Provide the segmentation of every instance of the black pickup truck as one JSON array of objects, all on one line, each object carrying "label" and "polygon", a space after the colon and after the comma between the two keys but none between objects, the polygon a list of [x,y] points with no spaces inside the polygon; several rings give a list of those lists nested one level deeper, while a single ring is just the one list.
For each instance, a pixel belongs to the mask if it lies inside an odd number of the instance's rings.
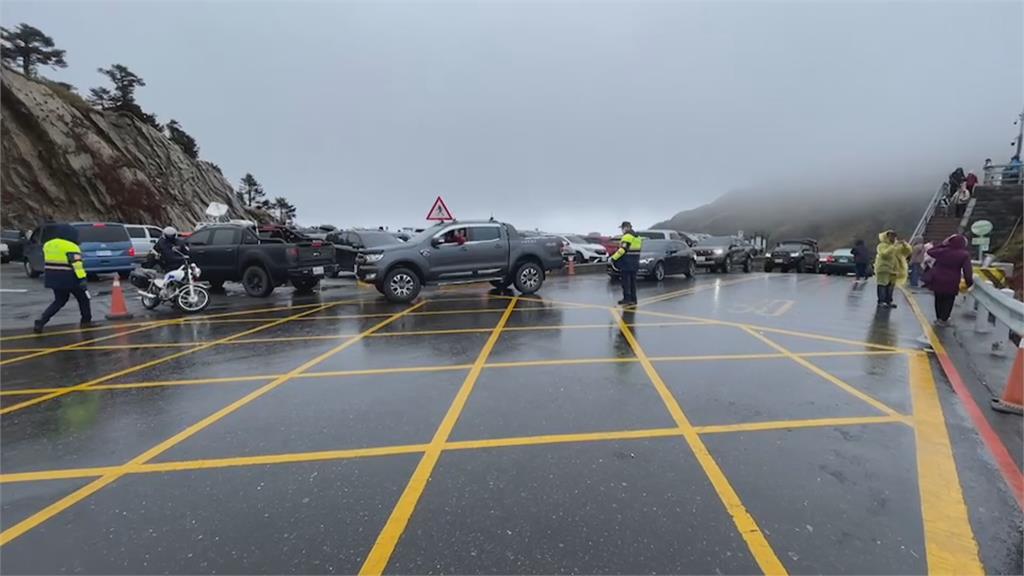
[{"label": "black pickup truck", "polygon": [[333,271],[335,257],[334,248],[330,243],[301,237],[293,237],[289,243],[280,238],[257,234],[251,227],[227,224],[205,226],[188,237],[188,243],[192,258],[202,271],[202,278],[216,288],[222,287],[226,281],[241,282],[247,294],[256,297],[267,297],[276,287],[289,282],[299,291],[311,291],[323,277]]}]

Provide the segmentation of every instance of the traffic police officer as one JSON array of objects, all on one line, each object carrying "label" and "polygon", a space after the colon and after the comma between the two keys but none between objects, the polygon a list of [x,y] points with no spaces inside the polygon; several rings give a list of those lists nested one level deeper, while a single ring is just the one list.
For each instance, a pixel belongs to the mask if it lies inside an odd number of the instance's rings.
[{"label": "traffic police officer", "polygon": [[620,227],[622,232],[620,248],[610,257],[619,271],[624,298],[617,303],[621,305],[633,305],[637,304],[636,284],[640,261],[640,255],[643,239],[639,236],[634,234],[631,222],[623,221]]},{"label": "traffic police officer", "polygon": [[41,333],[45,325],[68,301],[70,296],[74,296],[78,303],[81,316],[81,327],[91,327],[91,315],[90,298],[86,284],[86,273],[82,259],[81,250],[77,244],[78,234],[74,227],[67,224],[55,225],[54,237],[43,245],[44,265],[44,286],[53,290],[54,300],[34,324],[34,332]]}]

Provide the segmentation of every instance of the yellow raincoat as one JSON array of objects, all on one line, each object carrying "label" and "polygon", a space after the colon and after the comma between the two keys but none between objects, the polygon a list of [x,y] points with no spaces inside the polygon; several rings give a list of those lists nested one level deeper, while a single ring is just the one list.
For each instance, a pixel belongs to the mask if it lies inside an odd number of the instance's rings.
[{"label": "yellow raincoat", "polygon": [[908,266],[907,259],[913,250],[906,241],[890,242],[887,236],[893,231],[888,230],[879,234],[879,243],[876,249],[876,256],[874,264],[874,269],[877,283],[881,285],[887,285],[891,283],[902,284],[906,282],[908,275]]}]

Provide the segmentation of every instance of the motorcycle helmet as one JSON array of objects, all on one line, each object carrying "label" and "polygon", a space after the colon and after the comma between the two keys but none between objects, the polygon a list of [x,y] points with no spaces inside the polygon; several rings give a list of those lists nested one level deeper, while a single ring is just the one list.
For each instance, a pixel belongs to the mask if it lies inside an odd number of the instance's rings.
[{"label": "motorcycle helmet", "polygon": [[163,229],[163,235],[168,238],[172,239],[176,238],[178,233],[176,229],[172,226],[168,226]]}]

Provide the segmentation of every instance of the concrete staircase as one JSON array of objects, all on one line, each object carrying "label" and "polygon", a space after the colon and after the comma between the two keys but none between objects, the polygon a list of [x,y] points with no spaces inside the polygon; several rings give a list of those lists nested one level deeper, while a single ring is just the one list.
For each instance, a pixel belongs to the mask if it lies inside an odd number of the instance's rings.
[{"label": "concrete staircase", "polygon": [[928,222],[923,235],[925,243],[931,242],[937,245],[952,234],[959,232],[959,228],[960,218],[953,216],[954,212],[952,207],[950,207],[950,215],[947,216],[942,213],[943,208],[938,208],[935,213]]},{"label": "concrete staircase", "polygon": [[[992,251],[998,250],[1007,240],[1015,225],[1020,226],[1024,224],[1019,222],[1024,214],[1024,186],[1017,184],[1013,185],[989,186],[977,185],[974,192],[975,206],[969,217],[969,222],[964,233],[970,238],[970,224],[980,220],[987,220],[993,223],[990,245]],[[931,221],[939,219],[937,214]],[[932,222],[929,222],[929,230]]]}]

